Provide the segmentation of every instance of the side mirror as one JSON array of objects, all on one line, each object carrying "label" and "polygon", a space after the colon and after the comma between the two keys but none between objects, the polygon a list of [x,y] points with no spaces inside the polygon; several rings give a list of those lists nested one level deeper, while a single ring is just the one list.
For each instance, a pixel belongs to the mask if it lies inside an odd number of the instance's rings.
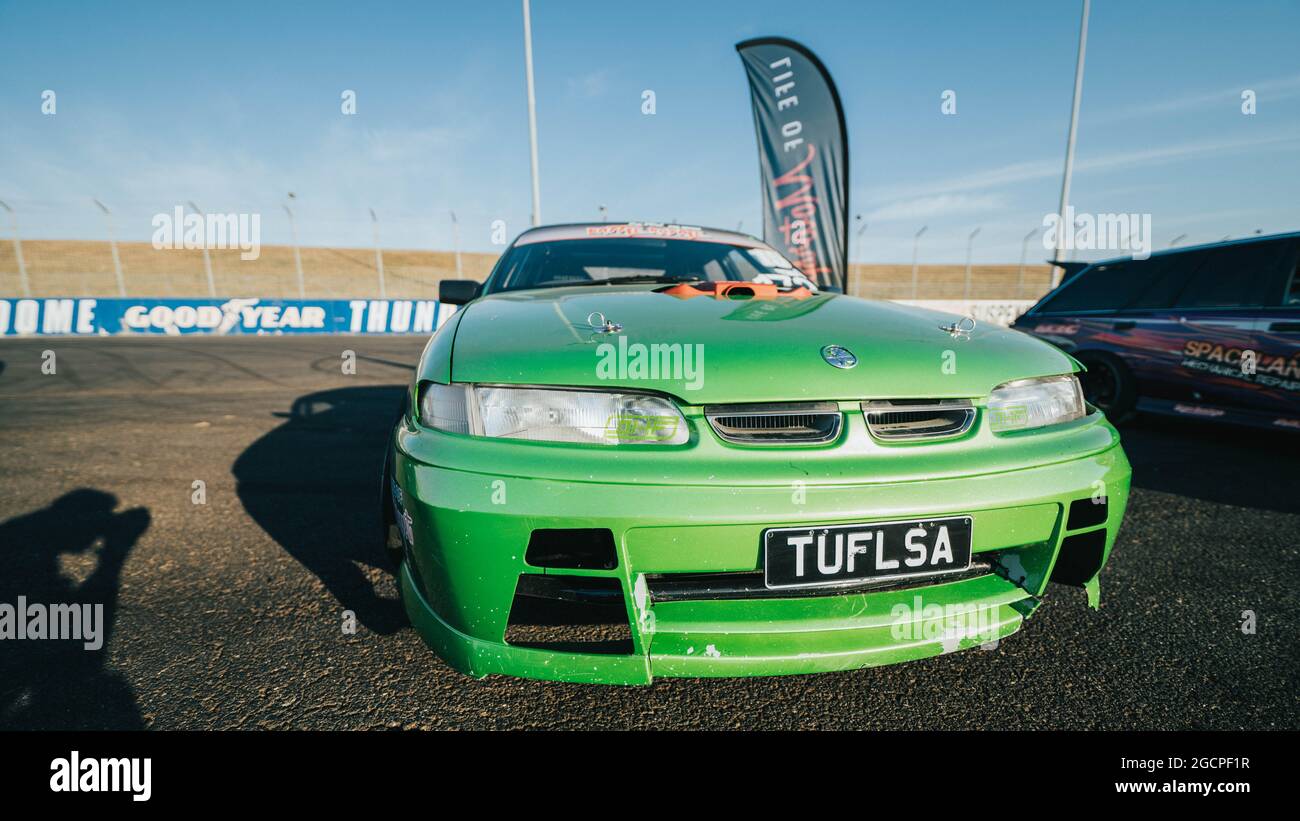
[{"label": "side mirror", "polygon": [[454,305],[463,305],[478,297],[482,284],[474,280],[442,280],[439,284],[439,301],[445,304]]}]

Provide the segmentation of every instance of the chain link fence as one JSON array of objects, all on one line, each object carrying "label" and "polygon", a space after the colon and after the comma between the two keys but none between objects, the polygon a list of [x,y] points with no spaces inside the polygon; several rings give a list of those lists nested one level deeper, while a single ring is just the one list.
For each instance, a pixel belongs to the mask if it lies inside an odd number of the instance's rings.
[{"label": "chain link fence", "polygon": [[[20,243],[31,296],[118,296],[115,264],[108,241],[31,240]],[[210,295],[203,250],[196,249],[154,249],[150,243],[117,243],[123,282],[127,295],[135,297],[202,297]],[[297,267],[292,246],[262,246],[258,259],[242,260],[238,249],[208,251],[214,288],[218,297],[255,296],[269,298],[298,298]],[[331,248],[303,247],[299,249],[306,298],[374,297],[380,294],[377,258],[373,248]],[[391,298],[429,298],[436,295],[439,280],[457,277],[457,255],[453,252],[385,249],[383,253],[384,293]],[[24,296],[14,242],[0,242],[0,297]],[[496,254],[462,253],[460,263],[464,278],[484,279],[495,261]]]},{"label": "chain link fence", "polygon": [[[850,294],[875,299],[1036,299],[1050,289],[1051,266],[973,265],[968,292],[964,265],[919,265],[914,290],[911,265],[855,264],[851,266]],[[118,292],[114,261],[108,241],[28,240],[20,244],[32,296],[116,296]],[[150,243],[118,242],[118,254],[127,295],[137,297],[201,297],[209,295],[206,270],[202,249],[154,249]],[[258,259],[242,260],[238,249],[208,251],[213,282],[218,297],[297,298],[297,270],[292,246],[262,246]],[[307,298],[375,297],[381,293],[375,249],[302,247],[299,251]],[[436,295],[439,280],[457,277],[456,253],[449,251],[383,249],[382,254],[386,296],[394,298],[429,298]],[[15,244],[10,237],[0,242],[0,297],[23,296]],[[462,277],[481,280],[488,275],[497,255],[464,251],[460,259]]]},{"label": "chain link fence", "polygon": [[1051,289],[1052,265],[971,265],[968,281],[966,266],[957,264],[947,265],[918,265],[914,278],[911,264],[852,264],[851,268],[849,292],[857,296],[876,299],[962,300],[1036,300]]}]

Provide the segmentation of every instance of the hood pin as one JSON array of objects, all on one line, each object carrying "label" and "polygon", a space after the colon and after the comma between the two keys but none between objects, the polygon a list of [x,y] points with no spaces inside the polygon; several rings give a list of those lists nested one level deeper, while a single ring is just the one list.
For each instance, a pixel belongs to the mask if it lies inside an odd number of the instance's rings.
[{"label": "hood pin", "polygon": [[623,330],[623,325],[608,320],[602,312],[594,311],[588,315],[587,320],[589,326],[593,328],[596,333],[616,333]]},{"label": "hood pin", "polygon": [[973,317],[966,316],[959,319],[948,325],[940,325],[939,328],[948,333],[955,339],[969,339],[971,332],[976,328],[976,321]]}]

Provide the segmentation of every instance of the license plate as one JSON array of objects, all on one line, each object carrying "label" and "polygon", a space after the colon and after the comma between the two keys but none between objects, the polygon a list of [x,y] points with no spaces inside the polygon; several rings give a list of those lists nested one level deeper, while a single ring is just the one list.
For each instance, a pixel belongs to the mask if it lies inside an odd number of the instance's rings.
[{"label": "license plate", "polygon": [[963,570],[971,565],[972,519],[968,517],[950,517],[941,519],[766,529],[763,534],[765,579],[766,588],[772,589],[851,585],[859,582],[926,576]]}]

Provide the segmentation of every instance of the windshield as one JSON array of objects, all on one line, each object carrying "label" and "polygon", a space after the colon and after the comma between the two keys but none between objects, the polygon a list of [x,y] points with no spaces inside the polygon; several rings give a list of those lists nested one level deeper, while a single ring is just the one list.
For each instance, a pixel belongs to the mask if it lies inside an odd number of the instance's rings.
[{"label": "windshield", "polygon": [[738,281],[770,283],[782,288],[805,287],[816,290],[814,285],[787,260],[774,250],[767,248],[747,248],[725,243],[647,238],[603,238],[538,242],[512,248],[488,282],[486,293],[535,288],[613,284],[623,282]]}]

